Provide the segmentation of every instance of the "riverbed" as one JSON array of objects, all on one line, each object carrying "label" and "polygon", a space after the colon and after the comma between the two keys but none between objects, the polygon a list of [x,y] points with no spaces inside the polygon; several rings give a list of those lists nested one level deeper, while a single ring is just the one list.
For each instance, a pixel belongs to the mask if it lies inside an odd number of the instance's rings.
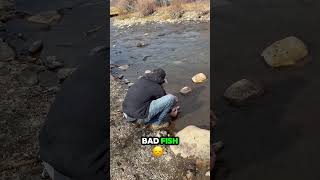
[{"label": "riverbed", "polygon": [[[118,28],[111,25],[110,34],[110,63],[120,65],[129,64],[130,66],[127,71],[115,70],[112,72],[116,75],[124,74],[122,75],[132,83],[147,70],[159,67],[163,68],[167,73],[167,78],[169,83],[164,86],[168,93],[176,94],[180,98],[181,113],[177,120],[174,121],[174,130],[180,130],[189,125],[195,125],[202,128],[210,129],[209,113],[210,95],[209,97],[210,85],[209,80],[202,84],[193,84],[191,77],[196,74],[202,72],[209,78],[210,68],[210,30],[209,23],[185,23],[183,24],[149,24],[141,26],[135,26],[128,28]],[[184,96],[179,94],[179,90],[186,85],[193,89],[192,94]],[[137,47],[137,43],[143,43],[145,47]]]}]

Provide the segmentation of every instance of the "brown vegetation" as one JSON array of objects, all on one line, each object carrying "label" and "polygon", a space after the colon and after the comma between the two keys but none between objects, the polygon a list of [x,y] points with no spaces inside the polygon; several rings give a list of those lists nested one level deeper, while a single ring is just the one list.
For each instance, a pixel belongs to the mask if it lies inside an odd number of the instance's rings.
[{"label": "brown vegetation", "polygon": [[209,10],[210,4],[209,0],[154,0],[118,0],[115,5],[118,10],[121,19],[138,16],[143,17],[149,16],[155,13],[162,14],[165,19],[169,18],[174,19],[181,17],[185,11],[200,11]]},{"label": "brown vegetation", "polygon": [[137,0],[136,9],[136,11],[138,11],[142,17],[150,15],[156,11],[156,4],[154,0]]}]

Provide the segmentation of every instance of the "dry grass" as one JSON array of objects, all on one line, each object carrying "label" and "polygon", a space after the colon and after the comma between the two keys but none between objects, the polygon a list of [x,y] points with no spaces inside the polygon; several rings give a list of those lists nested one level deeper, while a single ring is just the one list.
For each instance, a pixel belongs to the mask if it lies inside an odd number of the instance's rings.
[{"label": "dry grass", "polygon": [[153,0],[138,0],[136,6],[136,11],[138,11],[142,17],[148,16],[154,13],[155,12],[157,7],[156,6],[156,2]]},{"label": "dry grass", "polygon": [[172,0],[169,6],[162,4],[155,0],[119,0],[117,4],[117,8],[120,15],[118,18],[123,20],[128,18],[137,17],[152,18],[148,16],[155,14],[156,18],[163,19],[163,20],[180,18],[185,12],[200,12],[200,14],[210,13],[210,0]]}]

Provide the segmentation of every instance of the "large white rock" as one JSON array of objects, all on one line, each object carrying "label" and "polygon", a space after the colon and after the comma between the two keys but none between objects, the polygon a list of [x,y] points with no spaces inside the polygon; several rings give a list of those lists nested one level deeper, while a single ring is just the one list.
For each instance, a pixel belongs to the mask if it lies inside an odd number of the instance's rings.
[{"label": "large white rock", "polygon": [[277,67],[293,65],[303,58],[308,55],[308,51],[306,46],[302,41],[295,37],[292,36],[275,42],[264,50],[261,55],[263,56],[267,64],[268,64],[273,67]]},{"label": "large white rock", "polygon": [[202,129],[192,125],[188,126],[180,131],[176,134],[176,137],[179,137],[180,143],[179,145],[171,145],[170,147],[174,154],[178,155],[179,153],[183,158],[192,157],[210,162],[209,161],[210,159],[210,131],[208,130]]}]

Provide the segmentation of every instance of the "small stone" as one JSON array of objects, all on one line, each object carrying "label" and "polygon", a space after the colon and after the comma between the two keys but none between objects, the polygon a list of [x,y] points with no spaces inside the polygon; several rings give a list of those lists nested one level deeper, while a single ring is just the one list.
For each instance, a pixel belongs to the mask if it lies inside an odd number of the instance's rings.
[{"label": "small stone", "polygon": [[113,47],[116,47],[116,45],[113,45]]},{"label": "small stone", "polygon": [[185,95],[189,94],[192,90],[191,88],[186,86],[187,87],[183,87],[180,91],[181,94]]},{"label": "small stone", "polygon": [[210,178],[210,171],[207,171],[205,174],[205,176],[209,176]]},{"label": "small stone", "polygon": [[52,10],[54,11],[41,12],[33,16],[30,16],[27,20],[31,22],[43,24],[48,24],[48,25],[56,23],[60,21],[62,17],[58,12],[59,11]]},{"label": "small stone", "polygon": [[139,42],[135,45],[138,47],[144,47],[148,45],[143,42]]},{"label": "small stone", "polygon": [[148,36],[150,34],[146,33],[145,32],[144,36]]},{"label": "small stone", "polygon": [[59,60],[58,59],[56,56],[49,56],[44,60],[43,64],[49,69],[52,70],[63,67],[63,63]]},{"label": "small stone", "polygon": [[187,179],[190,180],[193,178],[193,173],[192,172],[188,170],[186,174]]},{"label": "small stone", "polygon": [[17,36],[18,38],[23,39],[24,37],[22,33],[18,33]]},{"label": "small stone", "polygon": [[153,57],[151,56],[145,56],[145,58],[144,56],[142,60],[145,61],[150,57]]},{"label": "small stone", "polygon": [[130,66],[126,64],[126,65],[119,66],[118,68],[121,70],[126,71],[129,67]]},{"label": "small stone", "polygon": [[172,157],[168,155],[166,157],[165,155],[165,160],[168,161],[172,160]]},{"label": "small stone", "polygon": [[127,79],[125,79],[122,81],[126,84],[129,84],[131,82]]},{"label": "small stone", "polygon": [[121,73],[118,77],[119,79],[123,79],[124,77],[123,73],[122,75]]},{"label": "small stone", "polygon": [[149,70],[147,70],[146,69],[145,74],[151,73],[153,71]]},{"label": "small stone", "polygon": [[43,46],[43,41],[39,40],[38,40],[34,42],[33,43],[29,48],[28,51],[32,54],[34,54],[42,50]]},{"label": "small stone", "polygon": [[58,70],[57,75],[60,81],[63,81],[64,80],[72,74],[76,69],[77,68],[63,68]]},{"label": "small stone", "polygon": [[242,105],[246,103],[249,100],[262,94],[263,92],[263,90],[261,86],[246,79],[243,79],[236,82],[229,87],[227,89],[224,94],[224,96],[231,104],[236,105]]},{"label": "small stone", "polygon": [[14,50],[10,47],[9,46],[7,43],[3,42],[0,39],[0,61],[4,62],[6,61],[10,61],[14,59],[16,54],[15,54]]},{"label": "small stone", "polygon": [[48,71],[44,71],[39,73],[39,82],[40,86],[45,87],[49,87],[47,88],[57,86],[58,82],[58,78],[54,72]]},{"label": "small stone", "polygon": [[28,85],[32,86],[38,83],[38,76],[36,71],[31,71],[30,69],[26,69],[24,70],[23,70],[19,76],[19,80]]},{"label": "small stone", "polygon": [[108,46],[106,45],[101,45],[103,46],[98,46],[94,48],[90,51],[89,55],[92,56],[101,52],[106,51],[108,50]]},{"label": "small stone", "polygon": [[195,83],[200,83],[204,82],[207,78],[205,74],[201,73],[200,73],[196,74],[196,75],[192,77],[192,81]]}]

